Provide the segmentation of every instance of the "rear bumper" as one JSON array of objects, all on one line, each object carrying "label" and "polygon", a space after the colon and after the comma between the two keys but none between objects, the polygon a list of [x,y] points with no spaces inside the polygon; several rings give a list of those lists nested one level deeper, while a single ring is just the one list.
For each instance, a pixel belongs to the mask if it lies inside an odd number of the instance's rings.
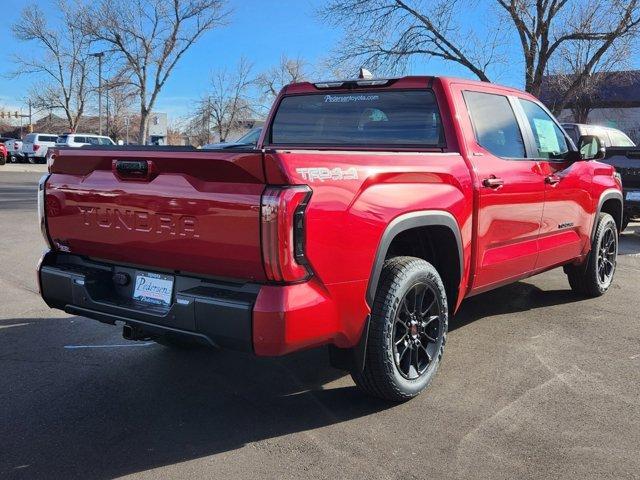
[{"label": "rear bumper", "polygon": [[[38,272],[41,295],[50,307],[113,324],[118,321],[139,327],[150,336],[173,334],[194,337],[210,345],[246,351],[252,351],[251,328],[252,307],[260,287],[254,284],[239,285],[218,283],[181,275],[174,275],[174,291],[172,305],[168,307],[147,304],[131,299],[137,268],[97,262],[73,255],[47,252],[41,261]],[[126,274],[131,280],[125,285],[117,285],[112,278],[115,272]]]},{"label": "rear bumper", "polygon": [[[132,299],[133,283],[139,268],[95,261],[71,254],[46,252],[38,268],[38,279],[42,297],[49,306],[106,323],[122,322],[138,327],[151,337],[169,334],[188,336],[218,347],[251,352],[261,356],[277,356],[303,349],[328,344],[344,348],[355,346],[359,341],[368,311],[360,312],[352,300],[355,290],[364,301],[365,282],[357,285],[341,285],[331,295],[325,287],[315,280],[293,285],[264,285],[253,283],[227,283],[193,276],[175,275],[173,299],[170,308],[146,304]],[[113,278],[115,273],[124,273],[132,280],[126,285],[116,285]]]}]

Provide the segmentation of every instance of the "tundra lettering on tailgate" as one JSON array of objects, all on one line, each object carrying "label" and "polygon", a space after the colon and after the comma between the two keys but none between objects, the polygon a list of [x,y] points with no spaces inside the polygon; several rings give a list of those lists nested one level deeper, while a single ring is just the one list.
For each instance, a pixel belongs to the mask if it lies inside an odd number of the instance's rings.
[{"label": "tundra lettering on tailgate", "polygon": [[78,206],[85,226],[95,226],[120,230],[132,231],[198,238],[198,223],[196,217],[162,213],[157,213],[135,210],[122,210],[115,208],[107,208],[84,206]]}]

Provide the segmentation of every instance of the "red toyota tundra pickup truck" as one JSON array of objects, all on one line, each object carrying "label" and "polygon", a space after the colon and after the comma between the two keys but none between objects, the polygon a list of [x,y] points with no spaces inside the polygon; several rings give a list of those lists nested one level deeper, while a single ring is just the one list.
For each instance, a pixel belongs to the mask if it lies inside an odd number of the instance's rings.
[{"label": "red toyota tundra pickup truck", "polygon": [[441,77],[406,77],[397,79],[356,80],[289,84],[277,98],[257,146],[213,151],[158,147],[55,149],[50,158],[50,173],[41,180],[39,194],[42,231],[49,246],[37,271],[41,293],[48,306],[104,322],[123,324],[125,339],[151,339],[174,346],[193,340],[270,357],[328,344],[332,364],[351,371],[356,384],[370,394],[399,402],[417,395],[430,383],[442,358],[449,319],[465,298],[562,265],[572,289],[584,296],[603,295],[614,275],[623,207],[620,181],[613,168],[597,161],[605,153],[595,137],[581,137],[578,150],[543,105],[528,93],[487,83]]}]

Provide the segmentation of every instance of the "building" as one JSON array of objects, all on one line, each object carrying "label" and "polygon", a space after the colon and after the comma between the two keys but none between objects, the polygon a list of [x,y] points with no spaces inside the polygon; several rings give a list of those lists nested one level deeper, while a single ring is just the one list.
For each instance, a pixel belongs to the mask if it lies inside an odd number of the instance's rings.
[{"label": "building", "polygon": [[[616,128],[623,131],[636,143],[640,143],[640,70],[624,71],[600,73],[594,74],[595,78],[590,82],[593,86],[590,93],[577,98],[570,102],[558,117],[560,121],[565,122],[588,123]],[[558,84],[553,75],[544,79],[540,99],[552,110],[560,93],[552,86]],[[580,122],[575,119],[580,109],[587,114],[587,121]]]},{"label": "building", "polygon": [[168,121],[166,113],[152,112],[149,117],[148,126],[148,137],[145,143],[152,145],[167,145]]}]

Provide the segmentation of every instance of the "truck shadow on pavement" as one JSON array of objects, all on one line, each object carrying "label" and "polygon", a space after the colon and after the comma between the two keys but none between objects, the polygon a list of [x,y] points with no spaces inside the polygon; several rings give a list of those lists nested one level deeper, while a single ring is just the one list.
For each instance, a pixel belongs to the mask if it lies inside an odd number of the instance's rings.
[{"label": "truck shadow on pavement", "polygon": [[[122,347],[83,349],[66,349],[65,344],[83,339],[86,343],[126,344],[119,336],[119,330],[82,318],[3,320],[2,325],[15,324],[25,325],[5,329],[0,337],[0,424],[3,431],[0,452],[0,478],[64,478],[105,479],[148,470],[238,449],[252,442],[271,439],[276,449],[295,448],[278,438],[291,433],[313,430],[373,414],[393,406],[361,394],[341,372],[330,367],[325,349],[317,349],[278,359],[260,358],[231,352],[207,350],[180,351],[153,344],[140,344],[133,348]],[[520,282],[467,300],[450,325],[454,330],[487,316],[528,310],[581,300],[569,290],[543,291],[527,283]],[[311,434],[304,442],[317,442]],[[326,387],[338,379],[339,385]],[[327,448],[319,443],[312,448]]]},{"label": "truck shadow on pavement", "polygon": [[620,238],[619,253],[621,255],[635,255],[640,254],[640,224],[636,223],[633,223],[622,233]]},{"label": "truck shadow on pavement", "polygon": [[528,311],[551,306],[582,301],[586,299],[568,288],[557,290],[543,290],[534,285],[521,281],[464,300],[459,311],[449,323],[449,331],[453,331],[480,319],[490,316]]},{"label": "truck shadow on pavement", "polygon": [[[192,351],[177,351],[156,344],[131,348],[63,349],[71,334],[61,335],[50,343],[21,352],[16,348],[4,348],[9,341],[25,344],[44,338],[27,338],[39,328],[52,332],[70,319],[19,319],[2,321],[4,325],[14,323],[30,323],[25,327],[7,328],[0,339],[0,386],[2,445],[0,449],[0,478],[59,478],[106,479],[148,470],[238,449],[252,442],[280,437],[295,432],[308,431],[368,415],[389,408],[389,404],[363,396],[351,385],[324,390],[325,385],[344,376],[343,372],[330,368],[324,348],[278,359],[264,359],[236,353],[203,349]],[[75,329],[90,329],[94,321],[75,318]],[[124,344],[117,331],[106,343]]]}]

